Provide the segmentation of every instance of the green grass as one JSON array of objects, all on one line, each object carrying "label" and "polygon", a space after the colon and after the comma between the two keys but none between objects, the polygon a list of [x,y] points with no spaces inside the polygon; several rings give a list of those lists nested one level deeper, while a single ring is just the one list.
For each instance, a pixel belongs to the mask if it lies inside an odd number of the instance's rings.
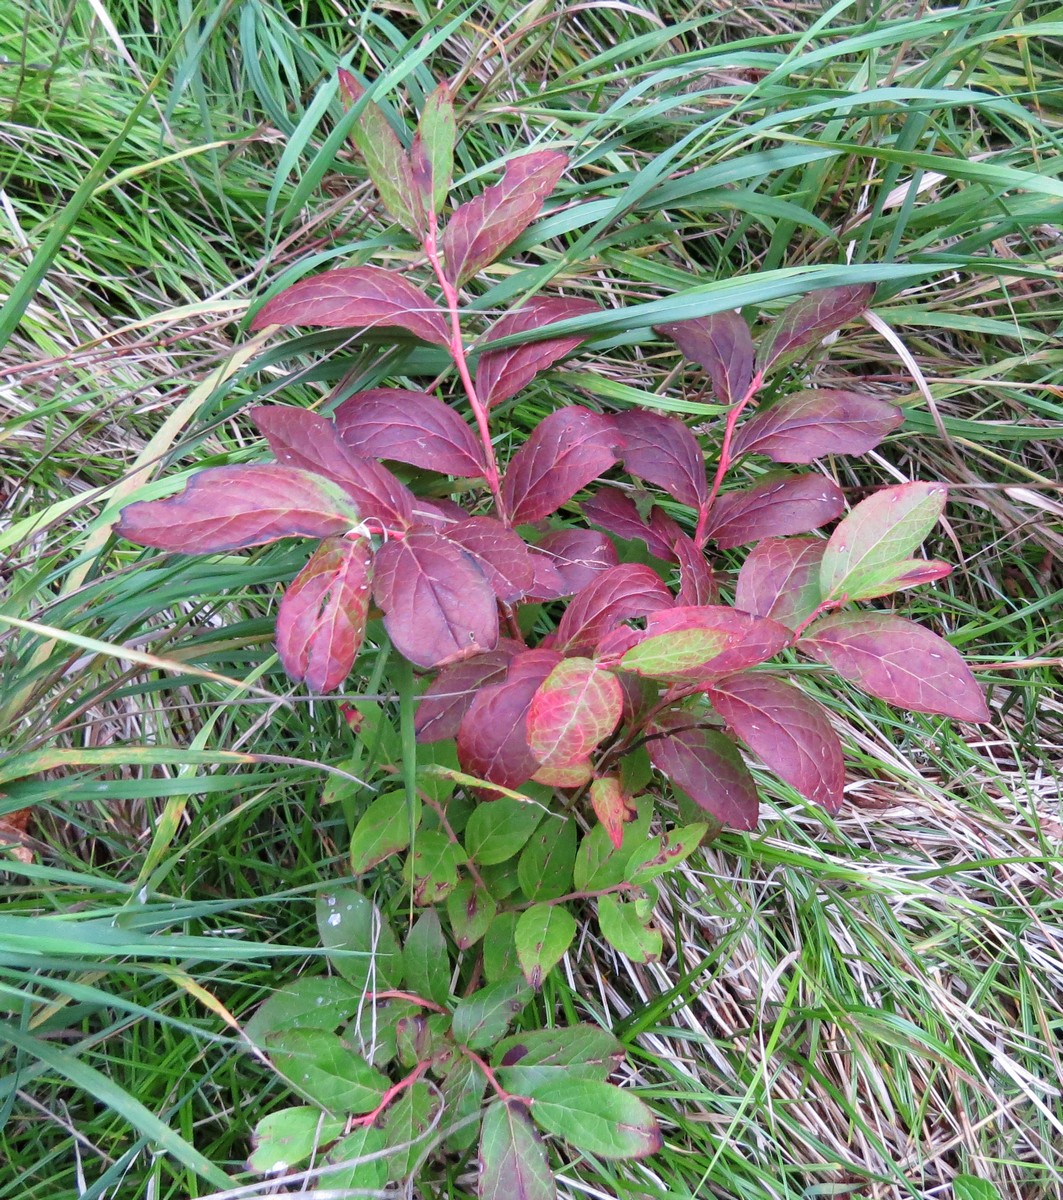
[{"label": "green grass", "polygon": [[[392,670],[379,637],[351,681],[371,731],[357,738],[332,703],[310,703],[283,680],[270,643],[278,583],[299,567],[297,546],[202,562],[146,556],[108,535],[118,505],[204,463],[246,461],[260,452],[242,410],[264,395],[306,405],[418,369],[427,355],[324,335],[249,343],[243,314],[268,289],[332,260],[408,265],[413,248],[371,205],[361,166],[347,152],[332,81],[337,60],[386,81],[381,99],[406,116],[441,74],[456,77],[464,133],[457,174],[469,184],[529,141],[567,148],[574,158],[556,207],[474,301],[485,311],[551,282],[596,297],[604,313],[585,321],[598,374],[574,360],[526,393],[510,414],[515,443],[559,397],[647,403],[714,421],[650,325],[739,305],[764,315],[813,285],[874,280],[883,328],[854,327],[814,371],[821,386],[861,379],[905,404],[905,429],[869,459],[830,463],[846,488],[924,477],[950,482],[949,522],[928,550],[961,565],[946,582],[911,596],[912,615],[952,637],[991,689],[994,724],[976,729],[894,710],[806,671],[847,739],[851,801],[835,820],[801,807],[765,774],[766,818],[756,835],[724,834],[662,898],[663,963],[638,969],[616,959],[588,927],[581,954],[544,999],[566,1015],[607,1017],[630,1049],[629,1072],[666,1127],[663,1154],[634,1167],[561,1166],[562,1194],[793,1200],[815,1197],[962,1198],[951,1180],[964,1172],[993,1183],[1000,1197],[1046,1200],[1063,1190],[1059,1049],[1063,1010],[1060,775],[1060,508],[1063,9],[1033,2],[888,3],[523,7],[501,4],[362,8],[321,3],[44,0],[0,9],[0,393],[2,747],[0,814],[35,805],[25,861],[7,857],[0,928],[0,1158],[0,1200],[268,1194],[244,1168],[252,1124],[284,1101],[283,1085],[246,1050],[238,1028],[281,980],[321,970],[311,899],[342,874],[361,779],[379,781],[399,758]],[[472,1174],[456,1168],[434,1195],[470,1196]]]}]

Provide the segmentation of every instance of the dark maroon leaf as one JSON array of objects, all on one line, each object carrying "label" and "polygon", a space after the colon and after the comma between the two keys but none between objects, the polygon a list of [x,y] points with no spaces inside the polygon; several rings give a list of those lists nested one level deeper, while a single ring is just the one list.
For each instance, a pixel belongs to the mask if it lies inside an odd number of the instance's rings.
[{"label": "dark maroon leaf", "polygon": [[673,602],[673,596],[653,570],[641,564],[622,564],[601,573],[571,601],[562,617],[554,637],[558,645],[566,648],[571,653],[590,652],[606,633],[627,619],[643,616],[670,606]]},{"label": "dark maroon leaf", "polygon": [[561,659],[560,655],[539,649],[516,656],[505,682],[482,688],[461,720],[457,742],[458,757],[463,769],[475,777],[510,788],[516,788],[529,780],[539,767],[539,762],[529,747],[527,735],[527,713],[532,700],[542,683]]},{"label": "dark maroon leaf", "polygon": [[614,544],[609,538],[595,531],[577,528],[554,530],[544,536],[534,547],[535,553],[547,556],[556,573],[555,590],[541,591],[536,584],[530,594],[537,599],[551,599],[574,594],[589,584],[598,573],[617,565],[619,561]]},{"label": "dark maroon leaf", "polygon": [[123,508],[115,533],[138,544],[191,554],[223,552],[267,543],[286,537],[326,537],[345,533],[358,525],[362,515],[340,488],[322,476],[288,466],[268,464],[209,468],[194,474],[183,492],[164,499],[134,503]]},{"label": "dark maroon leaf", "polygon": [[962,721],[981,722],[992,718],[981,688],[957,650],[936,634],[903,618],[883,613],[847,612],[833,614],[815,622],[798,645],[815,659],[829,663],[841,676],[870,694],[905,709],[948,716]]},{"label": "dark maroon leaf", "polygon": [[753,488],[728,493],[717,498],[706,531],[722,549],[733,548],[765,537],[801,533],[817,528],[839,516],[845,507],[843,494],[834,482],[818,474],[774,476]]},{"label": "dark maroon leaf", "polygon": [[513,658],[520,648],[517,642],[501,639],[497,649],[453,664],[443,669],[420,697],[415,720],[415,729],[419,743],[431,743],[456,737],[464,714],[482,688],[502,680]]},{"label": "dark maroon leaf", "polygon": [[614,731],[621,717],[623,696],[617,677],[586,658],[570,657],[557,664],[540,686],[530,704],[527,716],[527,733],[529,747],[543,768],[564,768],[584,763],[600,742]]},{"label": "dark maroon leaf", "polygon": [[708,316],[657,327],[657,332],[675,341],[685,357],[703,367],[709,374],[714,395],[721,404],[732,405],[746,396],[753,378],[754,348],[749,327],[738,313],[726,311]]},{"label": "dark maroon leaf", "polygon": [[682,503],[696,509],[705,501],[708,493],[704,457],[694,435],[677,419],[638,410],[629,410],[614,417],[624,439],[623,458],[628,471],[660,487]]},{"label": "dark maroon leaf", "polygon": [[446,274],[451,283],[459,285],[471,278],[483,267],[494,261],[502,252],[537,216],[545,199],[556,185],[569,160],[562,152],[545,150],[533,152],[513,159],[507,163],[501,180],[455,211],[445,229],[442,240]]},{"label": "dark maroon leaf", "polygon": [[569,499],[581,488],[615,464],[622,439],[612,419],[579,407],[574,406],[553,411],[541,422],[509,463],[502,488],[502,497],[512,524],[532,523],[546,517]]},{"label": "dark maroon leaf", "polygon": [[375,389],[353,395],[336,409],[335,422],[340,440],[359,457],[397,461],[457,477],[474,478],[484,474],[483,453],[477,438],[457,413],[436,397],[425,393],[395,389]]},{"label": "dark maroon leaf", "polygon": [[760,411],[740,427],[732,445],[733,454],[759,453],[779,463],[806,464],[826,454],[861,454],[871,449],[905,420],[902,411],[894,405],[857,392],[838,390],[808,390],[785,397],[770,408]]},{"label": "dark maroon leaf", "polygon": [[677,598],[677,603],[684,606],[712,604],[717,599],[718,593],[712,569],[703,551],[697,547],[693,540],[685,534],[679,534],[674,543],[674,552],[679,561],[680,575],[680,586]]},{"label": "dark maroon leaf", "polygon": [[759,616],[768,617],[794,629],[815,611],[822,599],[819,581],[820,565],[826,545],[826,540],[813,537],[767,538],[752,549],[739,571],[734,607]]},{"label": "dark maroon leaf", "polygon": [[[480,400],[490,408],[513,396],[522,389],[539,373],[571,353],[585,340],[585,335],[576,334],[557,338],[549,338],[496,350],[488,350],[481,354],[476,370],[476,388]],[[541,328],[552,323],[598,312],[598,306],[591,301],[566,297],[535,299],[517,311],[504,316],[492,326],[487,335],[492,340]]]},{"label": "dark maroon leaf", "polygon": [[525,595],[533,588],[535,577],[535,564],[528,547],[518,535],[494,518],[476,516],[441,528],[440,534],[474,557],[490,583],[497,597],[507,603],[513,603]]},{"label": "dark maroon leaf", "polygon": [[320,546],[286,591],[279,607],[276,625],[276,642],[282,665],[290,677],[297,681],[304,680],[312,692],[327,692],[339,686],[350,672],[362,642],[369,603],[371,552],[366,539],[327,538]]},{"label": "dark maroon leaf", "polygon": [[450,344],[450,332],[444,313],[431,299],[399,273],[372,266],[335,269],[300,280],[271,299],[260,309],[251,322],[251,329],[260,329],[270,325],[299,325],[334,328],[373,328],[379,326],[403,328],[425,341],[445,346]]},{"label": "dark maroon leaf", "polygon": [[823,289],[809,294],[787,308],[760,339],[757,355],[757,366],[763,373],[781,359],[836,330],[865,311],[874,295],[874,285],[852,285]]},{"label": "dark maroon leaf", "polygon": [[745,742],[768,767],[805,797],[832,812],[837,811],[843,800],[844,764],[841,744],[825,710],[797,688],[773,675],[761,672],[741,672],[716,681],[707,693],[711,703],[733,732]]},{"label": "dark maroon leaf", "polygon": [[334,425],[320,415],[290,406],[259,406],[251,410],[251,416],[279,462],[323,475],[340,484],[355,503],[363,518],[375,518],[387,527],[404,527],[413,524],[416,498],[392,473],[378,463],[356,455],[343,444]]},{"label": "dark maroon leaf", "polygon": [[732,828],[750,830],[756,827],[759,809],[759,799],[756,786],[735,745],[722,733],[692,725],[692,714],[676,711],[662,715],[653,730],[662,731],[662,736],[652,736],[646,744],[652,763],[699,806]]},{"label": "dark maroon leaf", "polygon": [[643,519],[636,504],[628,495],[613,488],[604,488],[580,505],[587,519],[621,538],[642,540],[652,554],[665,561],[674,561],[676,556],[673,546],[682,533],[679,526],[658,506],[651,508],[648,522]]},{"label": "dark maroon leaf", "polygon": [[396,649],[413,664],[429,669],[494,648],[498,638],[498,607],[492,587],[474,559],[434,531],[413,530],[402,541],[388,541],[376,554],[373,594],[385,615],[384,625]]},{"label": "dark maroon leaf", "polygon": [[564,580],[550,557],[539,552],[535,546],[528,546],[533,560],[534,580],[528,597],[537,600],[545,600],[554,599],[571,594]]}]

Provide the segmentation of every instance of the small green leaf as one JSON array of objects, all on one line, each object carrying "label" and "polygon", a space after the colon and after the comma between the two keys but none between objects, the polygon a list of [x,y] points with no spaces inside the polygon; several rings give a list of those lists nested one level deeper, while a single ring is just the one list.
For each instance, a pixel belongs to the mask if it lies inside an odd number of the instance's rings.
[{"label": "small green leaf", "polygon": [[443,81],[427,98],[421,114],[410,156],[412,177],[423,204],[437,213],[442,209],[448,197],[453,171],[453,155],[456,138],[456,116],[448,84]]},{"label": "small green leaf", "polygon": [[993,1183],[972,1175],[964,1174],[955,1177],[953,1181],[953,1200],[1002,1200],[999,1191]]},{"label": "small green leaf", "polygon": [[481,989],[458,1003],[453,1012],[453,1035],[456,1040],[472,1049],[478,1049],[491,1045],[503,1035],[531,998],[532,992],[523,978],[504,980]]},{"label": "small green leaf", "polygon": [[460,949],[467,949],[485,934],[497,911],[497,905],[494,898],[470,880],[464,880],[447,898],[447,910],[452,932]]},{"label": "small green leaf", "polygon": [[[352,835],[351,848],[351,874],[361,875],[380,862],[409,846],[411,833],[411,815],[404,790],[382,794],[370,805],[359,821]],[[412,817],[415,828],[419,818],[421,803],[419,799],[415,799]]]},{"label": "small green leaf", "polygon": [[521,971],[515,945],[515,930],[518,914],[511,912],[501,912],[494,920],[485,935],[483,947],[483,966],[486,979],[493,984],[512,977]]},{"label": "small green leaf", "polygon": [[385,1138],[380,1130],[370,1125],[356,1128],[330,1151],[327,1161],[337,1164],[350,1163],[322,1175],[318,1181],[319,1185],[331,1192],[353,1191],[360,1189],[377,1191],[385,1187],[388,1176],[388,1162],[385,1156],[362,1162],[355,1161],[380,1152],[386,1148]]},{"label": "small green leaf", "polygon": [[692,669],[704,665],[728,648],[734,638],[722,630],[695,628],[670,632],[648,637],[623,655],[619,665],[624,669],[654,679],[682,678]]},{"label": "small green leaf", "polygon": [[404,1067],[411,1068],[432,1058],[445,1047],[445,1042],[450,1030],[450,1014],[428,1013],[416,1011],[401,1018],[396,1025],[396,1042],[399,1060]]},{"label": "small green leaf", "polygon": [[345,1121],[342,1117],[331,1117],[316,1107],[299,1106],[282,1109],[270,1114],[258,1122],[252,1135],[253,1150],[248,1163],[251,1170],[263,1173],[286,1170],[307,1161],[318,1147],[329,1144],[342,1133]]},{"label": "small green leaf", "polygon": [[535,1091],[531,1115],[542,1128],[564,1139],[577,1148],[607,1159],[640,1158],[659,1151],[662,1141],[660,1131],[653,1114],[643,1102],[629,1092],[609,1084],[585,1079],[554,1080]]},{"label": "small green leaf", "polygon": [[[440,1083],[445,1111],[444,1124],[449,1127],[479,1112],[487,1081],[485,1075],[469,1058],[459,1055],[452,1060]],[[475,1143],[478,1123],[471,1121],[447,1137],[444,1144],[450,1149],[457,1151],[467,1150]]]},{"label": "small green leaf", "polygon": [[368,990],[372,978],[372,989],[378,991],[398,987],[402,981],[402,960],[400,948],[394,932],[372,902],[354,890],[345,889],[319,897],[317,904],[317,924],[322,943],[337,971],[359,990]]},{"label": "small green leaf", "polygon": [[[351,139],[364,161],[370,177],[388,211],[410,232],[416,234],[420,231],[421,223],[416,214],[415,191],[409,160],[401,142],[381,109],[374,102],[367,102],[351,132]],[[365,89],[347,72],[342,69],[339,73],[341,90],[349,105],[354,106],[365,94]]]},{"label": "small green leaf", "polygon": [[488,865],[480,865],[479,870],[480,874],[492,896],[498,901],[504,901],[519,891],[520,885],[518,870],[518,864],[512,858],[503,863]]},{"label": "small green leaf", "polygon": [[357,1012],[363,1003],[363,988],[354,986],[342,977],[304,978],[286,982],[266,1000],[244,1027],[244,1033],[253,1044],[261,1049],[265,1049],[267,1036],[273,1031],[300,1028],[335,1029]]},{"label": "small green leaf", "polygon": [[525,977],[532,988],[539,989],[546,974],[553,968],[570,946],[575,936],[577,926],[574,918],[563,906],[540,903],[522,913],[518,919],[515,931],[517,954]]},{"label": "small green leaf", "polygon": [[599,927],[604,938],[620,953],[635,962],[655,961],[660,957],[662,949],[662,936],[658,930],[649,928],[641,918],[634,903],[621,900],[614,894],[600,896],[598,903]]},{"label": "small green leaf", "polygon": [[444,899],[458,883],[458,867],[464,860],[463,849],[442,832],[422,830],[419,834],[413,851],[406,860],[405,869],[406,877],[412,882],[414,903],[421,906],[435,905]]},{"label": "small green leaf", "polygon": [[449,1000],[451,971],[449,952],[437,911],[428,908],[416,921],[407,936],[403,951],[406,984],[409,990],[416,995],[445,1006]]},{"label": "small green leaf", "polygon": [[387,1179],[394,1181],[407,1179],[426,1149],[426,1136],[435,1126],[440,1103],[435,1091],[425,1081],[417,1081],[403,1092],[401,1096],[385,1111],[379,1123],[385,1147],[395,1147],[395,1155],[387,1160]]},{"label": "small green leaf", "polygon": [[517,872],[519,883],[526,897],[531,900],[553,899],[568,893],[572,888],[574,863],[577,844],[577,830],[575,821],[568,819],[559,821],[555,818],[550,818],[539,825],[525,846],[518,861]]},{"label": "small green leaf", "polygon": [[516,1100],[494,1102],[487,1108],[483,1122],[480,1145],[480,1171],[478,1193],[480,1200],[556,1200],[556,1187],[544,1146],[529,1117],[527,1107]]},{"label": "small green leaf", "polygon": [[642,884],[677,867],[697,850],[709,828],[707,824],[699,823],[672,830],[668,833],[660,835],[649,845],[635,852],[627,864],[626,871],[628,880],[633,883]]},{"label": "small green leaf", "polygon": [[505,797],[493,801],[481,803],[469,819],[464,834],[464,844],[469,855],[477,864],[490,865],[503,862],[512,857],[523,847],[544,815],[544,810],[535,804],[524,803]]},{"label": "small green leaf", "polygon": [[625,878],[626,864],[633,854],[646,843],[653,811],[652,801],[643,798],[635,803],[639,815],[625,826],[620,850],[615,849],[606,829],[599,823],[582,838],[574,866],[574,886],[577,891],[594,891],[621,883]]},{"label": "small green leaf", "polygon": [[389,1085],[387,1078],[372,1067],[337,1036],[325,1030],[302,1029],[276,1032],[267,1039],[270,1058],[301,1094],[333,1113],[366,1113],[375,1108]]},{"label": "small green leaf", "polygon": [[373,1067],[382,1068],[395,1059],[398,1053],[396,1027],[402,1019],[424,1011],[420,1006],[410,1001],[390,999],[386,1002],[374,1004],[363,1003],[354,1020],[348,1023],[342,1033],[342,1038],[367,1060]]}]

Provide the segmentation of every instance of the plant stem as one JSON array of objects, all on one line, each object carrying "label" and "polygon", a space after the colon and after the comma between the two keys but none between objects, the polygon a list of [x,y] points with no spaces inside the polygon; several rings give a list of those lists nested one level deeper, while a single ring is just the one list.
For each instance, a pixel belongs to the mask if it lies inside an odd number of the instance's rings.
[{"label": "plant stem", "polygon": [[350,1128],[372,1125],[388,1106],[399,1094],[418,1080],[425,1073],[431,1062],[427,1060],[420,1063],[405,1077],[385,1091],[379,1104],[369,1113],[351,1119]]},{"label": "plant stem", "polygon": [[732,464],[731,445],[738,420],[744,410],[756,394],[763,381],[762,373],[756,372],[745,394],[729,411],[726,420],[724,434],[714,479],[708,496],[700,508],[694,540],[699,549],[703,549],[706,541],[705,528],[707,521],[717,497],[725,474]]},{"label": "plant stem", "polygon": [[478,1067],[485,1076],[489,1084],[501,1100],[506,1101],[514,1099],[530,1106],[532,1102],[529,1098],[510,1094],[500,1085],[493,1070],[482,1057],[465,1045],[458,1046],[460,1052]]},{"label": "plant stem", "polygon": [[408,1001],[424,1008],[440,1013],[445,1013],[449,1011],[441,1005],[412,993],[400,990],[386,990],[370,993],[369,997],[374,1001],[393,999]]}]

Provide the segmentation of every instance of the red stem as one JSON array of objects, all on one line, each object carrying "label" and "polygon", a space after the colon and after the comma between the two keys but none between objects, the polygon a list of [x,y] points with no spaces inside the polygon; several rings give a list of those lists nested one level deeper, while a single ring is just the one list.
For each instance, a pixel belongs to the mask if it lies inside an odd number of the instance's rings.
[{"label": "red stem", "polygon": [[449,1011],[441,1005],[412,993],[399,990],[387,990],[369,993],[369,997],[375,1001],[392,999],[408,1001],[424,1008],[440,1013],[445,1013]]},{"label": "red stem", "polygon": [[498,1081],[493,1070],[482,1057],[468,1047],[461,1044],[459,1048],[460,1052],[477,1066],[485,1076],[489,1084],[502,1101],[516,1099],[529,1106],[532,1102],[528,1097],[515,1096],[504,1089]]},{"label": "red stem", "polygon": [[724,476],[732,464],[731,445],[738,420],[744,410],[756,394],[763,381],[762,373],[756,372],[745,394],[731,409],[727,415],[724,434],[714,479],[708,496],[700,507],[694,540],[699,549],[703,549],[707,539],[704,531],[710,513],[718,495]]},{"label": "red stem", "polygon": [[351,1128],[370,1125],[384,1112],[387,1107],[402,1091],[411,1086],[423,1075],[430,1065],[430,1059],[420,1063],[404,1078],[387,1089],[378,1105],[370,1113],[352,1118],[349,1123]]}]

